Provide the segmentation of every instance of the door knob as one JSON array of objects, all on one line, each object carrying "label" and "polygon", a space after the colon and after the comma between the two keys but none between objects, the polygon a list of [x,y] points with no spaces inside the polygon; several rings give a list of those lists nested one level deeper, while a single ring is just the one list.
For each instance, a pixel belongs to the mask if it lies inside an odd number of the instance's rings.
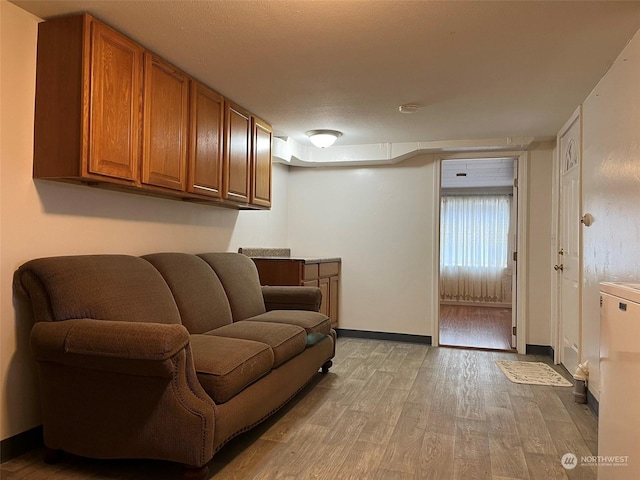
[{"label": "door knob", "polygon": [[561,265],[556,265],[554,266],[554,270],[559,271],[563,271],[564,269],[564,268],[563,264],[559,264]]}]

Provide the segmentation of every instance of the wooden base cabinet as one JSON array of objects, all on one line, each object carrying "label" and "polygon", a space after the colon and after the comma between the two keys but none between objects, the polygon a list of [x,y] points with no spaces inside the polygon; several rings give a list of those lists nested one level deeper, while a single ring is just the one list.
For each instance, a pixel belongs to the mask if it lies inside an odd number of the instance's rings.
[{"label": "wooden base cabinet", "polygon": [[37,63],[33,177],[117,188],[126,191],[242,209],[265,209],[271,206],[272,135],[271,126],[111,28],[88,14],[50,20],[39,24]]},{"label": "wooden base cabinet", "polygon": [[319,287],[322,293],[322,302],[320,311],[331,318],[332,329],[338,328],[339,322],[339,300],[341,259],[337,258],[323,259],[279,258],[253,258],[259,273],[261,284],[275,286],[312,286]]}]

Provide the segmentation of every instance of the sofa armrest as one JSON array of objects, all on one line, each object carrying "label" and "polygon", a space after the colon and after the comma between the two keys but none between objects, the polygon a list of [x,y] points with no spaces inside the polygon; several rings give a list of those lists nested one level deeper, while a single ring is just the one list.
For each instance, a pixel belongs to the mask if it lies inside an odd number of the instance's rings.
[{"label": "sofa armrest", "polygon": [[317,287],[289,286],[262,286],[262,293],[267,311],[276,310],[296,310],[319,311],[322,300],[322,295],[321,290]]},{"label": "sofa armrest", "polygon": [[31,344],[38,364],[45,443],[48,447],[92,458],[147,458],[168,460],[198,467],[206,464],[214,454],[214,441],[217,406],[205,392],[197,379],[187,330],[181,325],[83,319],[52,322],[37,322],[32,329]]},{"label": "sofa armrest", "polygon": [[37,322],[31,332],[31,344],[36,360],[83,368],[131,374],[171,377],[173,369],[172,358],[186,347],[189,341],[189,334],[182,325],[85,319],[77,319],[55,322]]}]

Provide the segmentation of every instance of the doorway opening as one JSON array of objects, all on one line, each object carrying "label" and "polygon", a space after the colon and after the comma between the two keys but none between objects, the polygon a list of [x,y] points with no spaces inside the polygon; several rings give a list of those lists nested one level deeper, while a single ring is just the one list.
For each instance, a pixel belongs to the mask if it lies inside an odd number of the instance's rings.
[{"label": "doorway opening", "polygon": [[446,346],[515,351],[516,345],[515,299],[517,228],[517,159],[512,157],[500,158],[445,159],[441,162],[440,207],[439,345]]}]

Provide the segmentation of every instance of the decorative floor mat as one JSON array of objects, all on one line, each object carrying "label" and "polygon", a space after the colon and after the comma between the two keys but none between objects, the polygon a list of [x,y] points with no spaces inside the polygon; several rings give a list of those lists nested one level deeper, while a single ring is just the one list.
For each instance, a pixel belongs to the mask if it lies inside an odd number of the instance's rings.
[{"label": "decorative floor mat", "polygon": [[497,360],[495,362],[509,380],[515,383],[526,384],[570,387],[574,385],[562,376],[547,364],[540,362],[512,361]]}]

